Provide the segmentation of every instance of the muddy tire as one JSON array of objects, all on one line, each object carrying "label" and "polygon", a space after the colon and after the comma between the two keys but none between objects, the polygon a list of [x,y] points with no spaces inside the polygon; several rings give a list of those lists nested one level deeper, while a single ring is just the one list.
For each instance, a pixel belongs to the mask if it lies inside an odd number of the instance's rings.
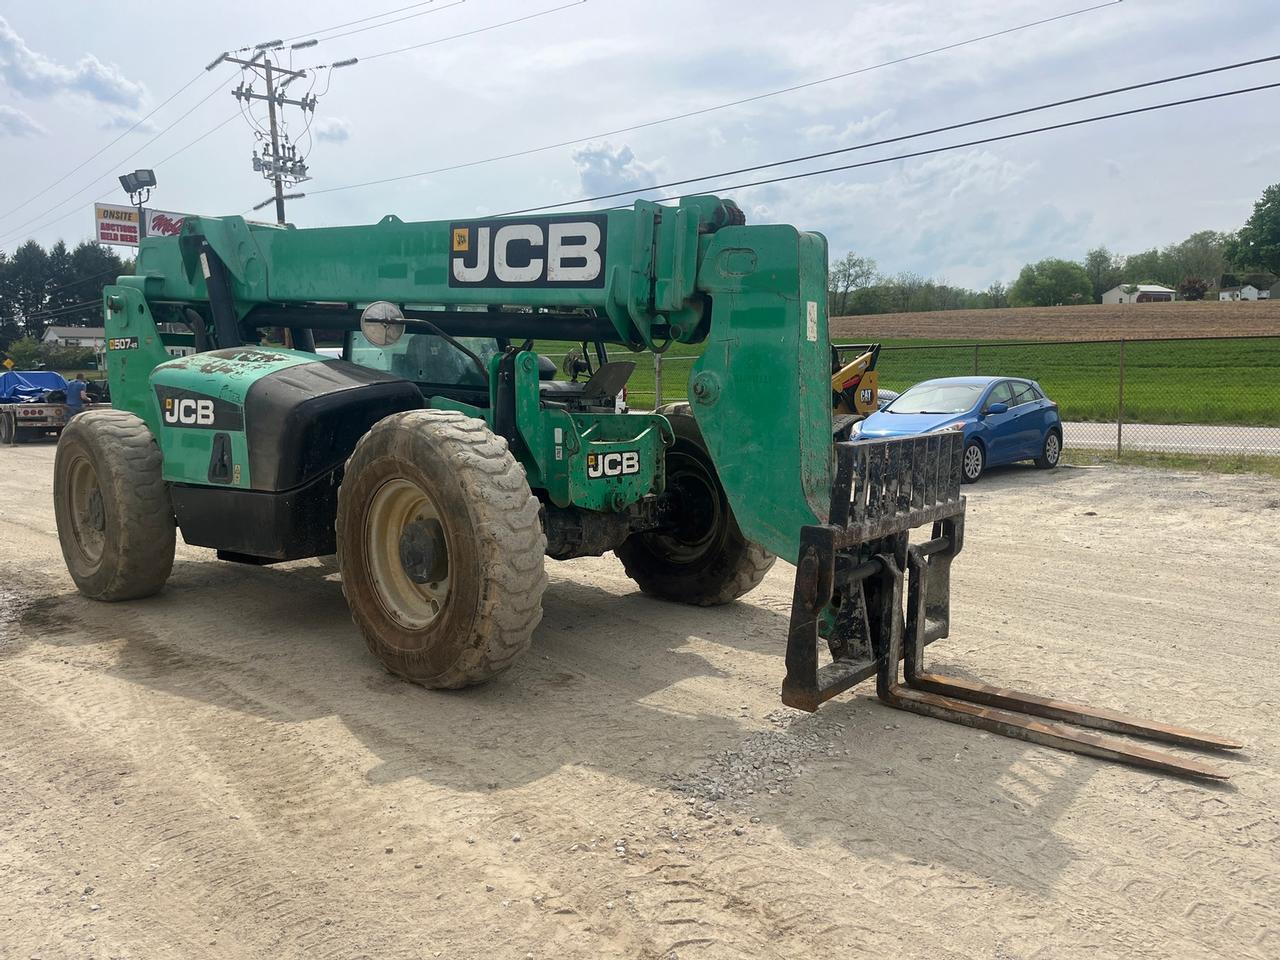
[{"label": "muddy tire", "polygon": [[540,505],[505,440],[493,434],[484,422],[454,411],[416,410],[385,417],[361,439],[348,462],[340,490],[336,525],[338,562],[351,615],[375,657],[392,673],[433,688],[457,688],[480,683],[507,669],[527,648],[542,614],[541,600],[546,586],[544,563],[546,542],[539,517]]},{"label": "muddy tire", "polygon": [[775,556],[743,537],[688,403],[663,406],[659,411],[668,418],[675,434],[675,444],[667,451],[667,489],[673,496],[678,518],[675,530],[635,534],[615,550],[627,574],[646,594],[671,601],[707,607],[732,602],[756,587],[775,562]]},{"label": "muddy tire", "polygon": [[69,572],[79,591],[94,600],[121,601],[148,597],[160,591],[172,570],[176,538],[175,522],[168,489],[162,475],[162,456],[150,431],[140,418],[122,410],[83,412],[64,428],[56,451],[54,471],[54,509],[61,548]]}]

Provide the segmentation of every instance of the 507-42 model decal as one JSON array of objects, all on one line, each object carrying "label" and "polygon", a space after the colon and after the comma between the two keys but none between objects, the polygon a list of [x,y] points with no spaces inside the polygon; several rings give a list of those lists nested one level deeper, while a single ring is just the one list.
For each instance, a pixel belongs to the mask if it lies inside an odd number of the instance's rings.
[{"label": "507-42 model decal", "polygon": [[638,449],[600,454],[589,454],[587,461],[587,476],[592,479],[632,475],[640,473],[640,458]]},{"label": "507-42 model decal", "polygon": [[106,342],[106,349],[113,351],[139,349],[139,341],[137,337],[131,337],[109,338]]}]

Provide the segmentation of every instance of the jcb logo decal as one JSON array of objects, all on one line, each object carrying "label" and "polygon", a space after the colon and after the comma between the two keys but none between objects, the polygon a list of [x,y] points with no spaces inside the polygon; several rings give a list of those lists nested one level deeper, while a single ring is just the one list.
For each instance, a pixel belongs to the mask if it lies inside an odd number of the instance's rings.
[{"label": "jcb logo decal", "polygon": [[607,218],[603,215],[578,215],[569,217],[546,217],[517,222],[506,220],[476,221],[451,225],[451,240],[449,286],[520,287],[603,287],[605,282],[606,232]]},{"label": "jcb logo decal", "polygon": [[640,464],[639,451],[631,450],[601,454],[588,454],[587,473],[588,477],[594,479],[606,477],[633,475],[640,472]]},{"label": "jcb logo decal", "polygon": [[214,404],[212,399],[194,399],[190,398],[178,399],[170,398],[165,401],[164,418],[165,422],[174,425],[199,426],[212,426],[214,421]]},{"label": "jcb logo decal", "polygon": [[244,424],[243,411],[239,405],[224,399],[200,394],[189,390],[157,384],[156,391],[163,423],[167,426],[228,431],[242,431]]}]

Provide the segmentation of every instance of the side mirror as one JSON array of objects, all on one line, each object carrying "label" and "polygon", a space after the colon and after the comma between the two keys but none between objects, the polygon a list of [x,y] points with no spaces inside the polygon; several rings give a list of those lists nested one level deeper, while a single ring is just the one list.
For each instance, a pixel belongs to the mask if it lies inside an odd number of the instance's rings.
[{"label": "side mirror", "polygon": [[985,411],[986,414],[1002,414],[1007,412],[1009,408],[1007,404],[1002,402],[995,402],[997,403],[990,404]]}]

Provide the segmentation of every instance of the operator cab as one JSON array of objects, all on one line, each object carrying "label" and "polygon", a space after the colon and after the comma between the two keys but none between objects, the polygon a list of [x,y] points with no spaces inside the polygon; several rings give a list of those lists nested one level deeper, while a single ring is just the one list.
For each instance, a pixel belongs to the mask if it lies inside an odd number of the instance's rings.
[{"label": "operator cab", "polygon": [[[397,341],[384,347],[373,344],[359,331],[347,332],[340,358],[365,367],[399,376],[416,384],[425,397],[442,396],[481,407],[489,406],[489,387],[480,367],[488,368],[493,357],[507,350],[511,343],[505,338],[461,336],[450,339],[431,332],[406,332]],[[539,353],[540,394],[544,405],[589,412],[626,412],[625,385],[636,365],[633,361],[609,361],[605,344],[599,341],[576,344],[545,340],[541,345],[548,353],[560,352],[565,358],[560,367],[545,353]],[[555,379],[561,369],[569,379]],[[538,343],[519,346],[536,350]]]}]

